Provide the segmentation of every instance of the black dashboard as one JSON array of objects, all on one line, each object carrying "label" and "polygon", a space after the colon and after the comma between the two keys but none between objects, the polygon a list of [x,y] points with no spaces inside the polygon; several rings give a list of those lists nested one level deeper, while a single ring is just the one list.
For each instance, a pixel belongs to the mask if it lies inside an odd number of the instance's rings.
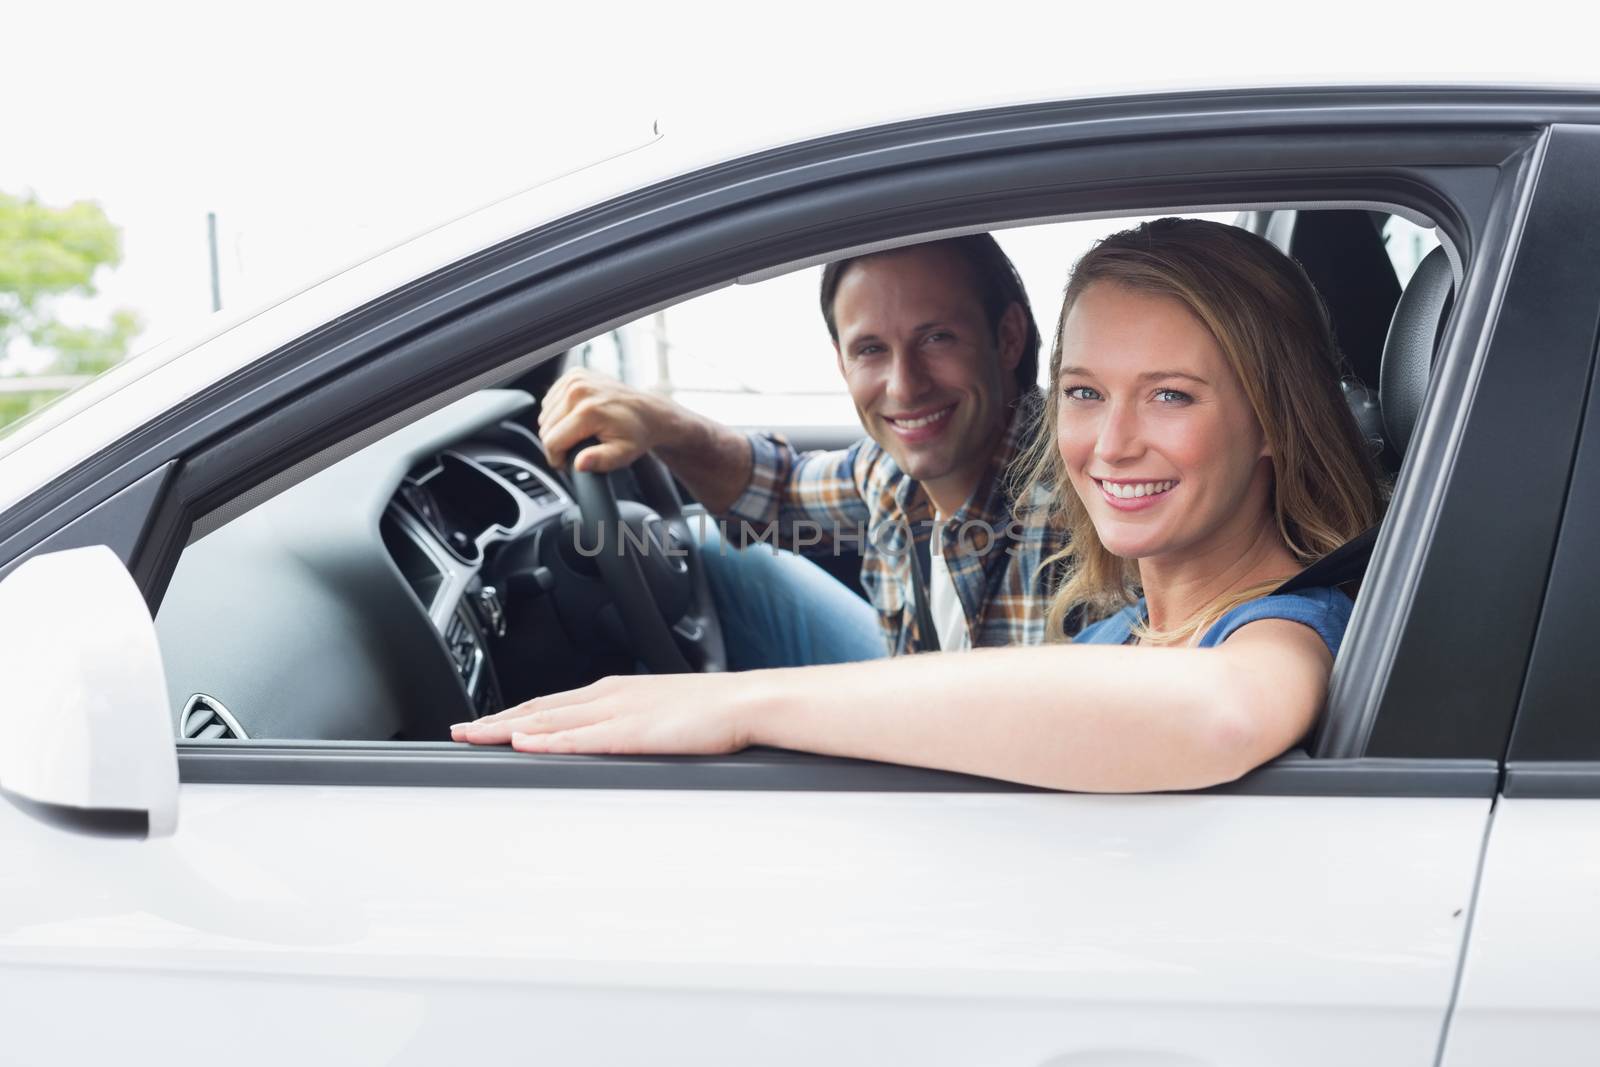
[{"label": "black dashboard", "polygon": [[574,545],[575,506],[560,474],[549,467],[529,417],[534,402],[525,392],[494,390],[474,394],[399,430],[297,483],[186,547],[156,620],[179,738],[436,739],[447,737],[449,725],[540,694],[579,686],[606,674],[633,669],[634,660],[601,577]]}]

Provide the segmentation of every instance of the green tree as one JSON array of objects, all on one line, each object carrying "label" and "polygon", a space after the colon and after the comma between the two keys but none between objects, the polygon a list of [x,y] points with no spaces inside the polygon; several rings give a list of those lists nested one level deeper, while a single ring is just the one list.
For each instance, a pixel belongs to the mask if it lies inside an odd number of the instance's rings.
[{"label": "green tree", "polygon": [[[17,196],[0,192],[0,369],[10,363],[19,341],[51,358],[45,373],[67,375],[94,375],[123,359],[141,324],[136,314],[123,308],[112,313],[104,325],[72,325],[61,321],[56,307],[61,296],[95,296],[97,272],[117,265],[122,257],[120,233],[97,204],[83,200],[60,208],[43,204],[33,195]],[[48,394],[0,394],[0,425],[49,399]]]}]

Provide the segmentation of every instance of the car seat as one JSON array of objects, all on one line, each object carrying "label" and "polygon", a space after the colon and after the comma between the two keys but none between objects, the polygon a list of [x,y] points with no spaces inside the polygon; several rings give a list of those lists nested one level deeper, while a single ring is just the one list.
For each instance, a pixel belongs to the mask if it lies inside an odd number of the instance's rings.
[{"label": "car seat", "polygon": [[[1395,308],[1382,353],[1377,404],[1381,420],[1380,463],[1391,476],[1396,473],[1414,433],[1440,337],[1453,304],[1454,276],[1444,247],[1438,247],[1422,260]],[[1375,525],[1279,586],[1277,592],[1360,581],[1365,572],[1378,531]],[[1350,397],[1352,404],[1369,402],[1364,396]]]},{"label": "car seat", "polygon": [[1380,373],[1379,401],[1383,423],[1386,465],[1391,473],[1398,471],[1399,464],[1411,440],[1426,390],[1437,345],[1453,303],[1454,281],[1452,269],[1443,246],[1432,250],[1421,262],[1396,307],[1385,342]]},{"label": "car seat", "polygon": [[1327,308],[1339,347],[1355,386],[1370,389],[1375,402],[1384,343],[1402,290],[1383,237],[1383,226],[1389,215],[1383,212],[1335,209],[1331,210],[1304,210],[1297,213],[1286,251],[1300,265],[1317,290]]}]

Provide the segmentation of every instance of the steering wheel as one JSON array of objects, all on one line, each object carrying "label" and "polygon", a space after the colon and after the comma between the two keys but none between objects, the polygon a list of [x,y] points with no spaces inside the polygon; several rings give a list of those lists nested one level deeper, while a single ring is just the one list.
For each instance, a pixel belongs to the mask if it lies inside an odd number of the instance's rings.
[{"label": "steering wheel", "polygon": [[[720,672],[726,669],[726,652],[699,545],[691,531],[671,475],[658,458],[647,452],[630,467],[645,501],[618,500],[609,475],[575,470],[568,459],[568,474],[578,508],[583,545],[600,547],[593,559],[614,600],[625,630],[639,659],[654,673]],[[572,450],[575,457],[591,440]]]}]

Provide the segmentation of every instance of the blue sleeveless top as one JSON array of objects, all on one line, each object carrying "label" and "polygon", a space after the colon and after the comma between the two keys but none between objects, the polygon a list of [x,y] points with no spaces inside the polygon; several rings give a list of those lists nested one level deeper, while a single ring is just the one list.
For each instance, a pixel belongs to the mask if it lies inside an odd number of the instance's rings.
[{"label": "blue sleeveless top", "polygon": [[[1270,594],[1237,606],[1225,613],[1204,632],[1196,647],[1215,647],[1245,624],[1264,619],[1285,619],[1309,626],[1321,636],[1332,654],[1336,655],[1353,607],[1351,599],[1340,590],[1330,587],[1316,587],[1283,594]],[[1141,598],[1138,602],[1085,628],[1073,639],[1075,643],[1098,644],[1123,644],[1129,642],[1134,623],[1145,621],[1145,601]]]}]

